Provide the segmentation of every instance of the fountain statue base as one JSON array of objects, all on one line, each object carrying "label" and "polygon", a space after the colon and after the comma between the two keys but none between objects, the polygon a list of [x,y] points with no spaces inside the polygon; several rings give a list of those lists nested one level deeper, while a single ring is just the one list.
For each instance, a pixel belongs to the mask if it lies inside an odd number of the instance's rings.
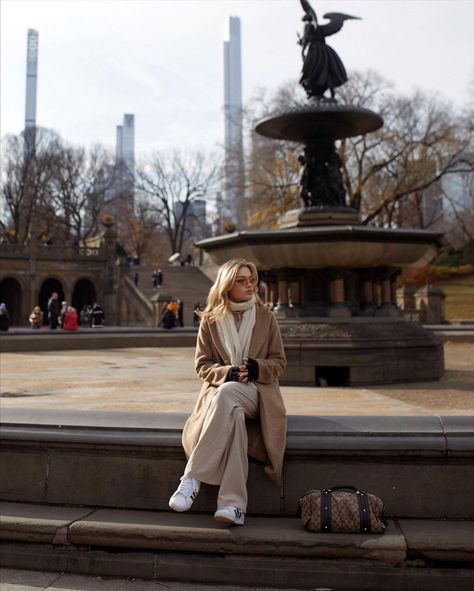
[{"label": "fountain statue base", "polygon": [[280,228],[310,227],[315,226],[342,225],[349,224],[356,225],[360,224],[357,210],[346,207],[309,207],[292,210],[286,213],[280,218],[279,223]]}]

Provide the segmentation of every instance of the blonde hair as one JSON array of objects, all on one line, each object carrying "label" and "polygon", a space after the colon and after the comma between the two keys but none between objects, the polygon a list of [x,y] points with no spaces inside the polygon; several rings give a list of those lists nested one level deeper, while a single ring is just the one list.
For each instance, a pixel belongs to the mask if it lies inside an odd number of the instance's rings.
[{"label": "blonde hair", "polygon": [[213,323],[226,314],[229,304],[228,293],[232,288],[239,270],[243,267],[247,267],[250,271],[254,282],[253,288],[257,306],[265,307],[257,294],[258,286],[258,273],[254,264],[244,259],[232,259],[223,264],[219,269],[216,281],[212,286],[209,293],[204,311],[198,313],[201,318],[205,318]]}]

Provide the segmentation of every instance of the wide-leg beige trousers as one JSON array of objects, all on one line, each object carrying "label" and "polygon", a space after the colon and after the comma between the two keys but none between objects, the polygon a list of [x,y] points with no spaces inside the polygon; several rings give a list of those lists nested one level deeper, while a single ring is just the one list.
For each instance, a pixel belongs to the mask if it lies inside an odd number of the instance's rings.
[{"label": "wide-leg beige trousers", "polygon": [[247,507],[248,441],[245,418],[254,418],[258,416],[258,390],[254,383],[226,382],[218,388],[209,407],[198,442],[189,459],[185,469],[185,474],[189,474],[200,481],[209,484],[220,485],[217,502],[217,509],[227,506],[234,506],[245,512]]}]

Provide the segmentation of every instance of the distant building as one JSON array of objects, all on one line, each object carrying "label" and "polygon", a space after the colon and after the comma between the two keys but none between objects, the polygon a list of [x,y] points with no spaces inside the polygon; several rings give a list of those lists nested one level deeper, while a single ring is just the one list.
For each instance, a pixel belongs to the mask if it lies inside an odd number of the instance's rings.
[{"label": "distant building", "polygon": [[218,212],[223,222],[233,222],[239,228],[245,227],[244,176],[243,148],[242,103],[241,35],[240,19],[236,17],[229,17],[228,40],[224,41],[224,106],[225,128],[225,178],[224,193],[222,203],[222,211]]},{"label": "distant building", "polygon": [[135,179],[135,123],[133,114],[124,114],[123,123],[116,127],[116,151],[115,164],[109,167],[108,173],[106,181],[107,186],[105,202],[104,213],[110,214],[119,220],[128,209],[133,211],[134,205]]},{"label": "distant building", "polygon": [[39,38],[38,30],[28,29],[27,38],[27,53],[26,76],[26,94],[25,117],[25,149],[28,154],[34,152],[35,146],[36,113],[37,95],[37,76],[38,60]]},{"label": "distant building", "polygon": [[123,163],[133,178],[135,169],[135,135],[134,114],[124,114],[122,125],[117,126],[116,143],[116,165]]},{"label": "distant building", "polygon": [[474,185],[474,174],[470,171],[464,171],[461,170],[444,176],[441,180],[442,194],[442,206],[444,214],[446,220],[454,218],[455,211],[460,212],[465,211],[474,214],[473,205]]},{"label": "distant building", "polygon": [[[191,239],[195,242],[210,236],[211,232],[210,226],[207,222],[207,202],[203,199],[195,199],[189,202],[186,214],[186,228],[185,239]],[[175,215],[178,219],[182,216],[183,204],[180,200],[174,203],[174,211]]]}]

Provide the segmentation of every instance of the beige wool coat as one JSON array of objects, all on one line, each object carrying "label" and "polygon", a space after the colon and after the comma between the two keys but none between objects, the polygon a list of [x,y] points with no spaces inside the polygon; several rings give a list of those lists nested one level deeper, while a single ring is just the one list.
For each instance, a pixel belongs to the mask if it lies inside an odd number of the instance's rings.
[{"label": "beige wool coat", "polygon": [[[255,325],[253,331],[248,356],[258,361],[259,377],[255,383],[259,394],[259,418],[246,421],[248,436],[248,454],[266,464],[265,472],[275,484],[280,484],[286,441],[287,422],[286,411],[278,383],[278,379],[283,372],[286,365],[286,359],[279,327],[273,314],[268,308],[257,305]],[[183,446],[188,459],[198,441],[207,411],[217,388],[225,382],[231,365],[230,358],[220,340],[215,322],[211,323],[206,319],[202,319],[198,335],[195,358],[195,368],[199,378],[204,381],[193,412],[185,424],[182,437]]]}]

